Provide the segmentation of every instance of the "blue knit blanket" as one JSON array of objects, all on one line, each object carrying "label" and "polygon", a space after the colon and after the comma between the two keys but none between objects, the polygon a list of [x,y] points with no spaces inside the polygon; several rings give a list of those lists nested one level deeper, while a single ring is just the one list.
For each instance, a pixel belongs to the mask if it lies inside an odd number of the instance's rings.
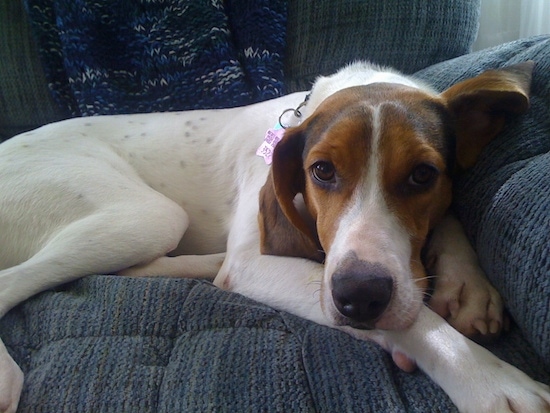
[{"label": "blue knit blanket", "polygon": [[280,0],[149,0],[25,0],[32,27],[37,39],[47,79],[57,101],[75,116],[230,107],[243,105],[283,95],[283,57],[286,29],[286,0]]}]

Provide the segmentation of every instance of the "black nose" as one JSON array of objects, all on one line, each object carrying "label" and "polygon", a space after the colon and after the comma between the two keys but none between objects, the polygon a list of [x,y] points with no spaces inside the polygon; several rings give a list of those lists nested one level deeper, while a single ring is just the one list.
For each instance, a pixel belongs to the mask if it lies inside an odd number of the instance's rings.
[{"label": "black nose", "polygon": [[393,290],[393,280],[387,269],[383,266],[379,264],[375,264],[351,258],[346,258],[333,275],[332,280],[332,295],[334,303],[339,312],[346,317],[354,321],[367,324],[377,320],[383,313],[387,307],[391,299]]}]

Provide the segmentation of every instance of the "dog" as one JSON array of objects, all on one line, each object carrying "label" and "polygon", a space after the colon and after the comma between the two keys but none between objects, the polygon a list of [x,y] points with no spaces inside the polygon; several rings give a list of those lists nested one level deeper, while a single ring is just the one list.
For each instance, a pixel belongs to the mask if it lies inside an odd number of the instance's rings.
[{"label": "dog", "polygon": [[[310,93],[297,93],[241,108],[83,118],[58,122],[18,136],[0,144],[0,233],[10,235],[0,238],[0,316],[34,294],[93,273],[116,273],[121,275],[213,278],[215,285],[366,340],[374,340],[387,350],[401,369],[411,370],[417,365],[438,383],[462,412],[550,412],[550,394],[546,385],[536,382],[463,335],[484,337],[498,334],[504,324],[500,297],[485,277],[458,221],[449,212],[453,173],[472,167],[485,145],[503,128],[507,116],[524,113],[528,109],[532,62],[486,72],[455,85],[440,94],[410,77],[359,61],[316,81]],[[0,341],[0,411],[15,412],[24,376]],[[433,294],[425,306],[431,272],[437,275]]]}]

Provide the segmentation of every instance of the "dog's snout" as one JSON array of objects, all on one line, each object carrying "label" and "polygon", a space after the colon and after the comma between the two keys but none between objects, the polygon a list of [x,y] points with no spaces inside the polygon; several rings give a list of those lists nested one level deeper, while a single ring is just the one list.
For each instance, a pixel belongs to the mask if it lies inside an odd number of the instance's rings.
[{"label": "dog's snout", "polygon": [[383,313],[386,309],[391,299],[393,291],[393,280],[387,269],[379,264],[374,264],[357,260],[348,261],[332,275],[332,295],[334,303],[338,311],[344,316],[356,322],[367,324],[367,325],[377,320]]}]

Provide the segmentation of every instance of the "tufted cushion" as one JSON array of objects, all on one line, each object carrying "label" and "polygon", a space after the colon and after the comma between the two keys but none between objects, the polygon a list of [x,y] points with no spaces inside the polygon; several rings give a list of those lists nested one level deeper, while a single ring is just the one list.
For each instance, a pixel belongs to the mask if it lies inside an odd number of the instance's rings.
[{"label": "tufted cushion", "polygon": [[474,76],[482,70],[504,66],[532,59],[536,62],[531,93],[531,108],[527,114],[509,121],[506,129],[486,148],[476,166],[457,182],[455,194],[456,208],[477,251],[482,265],[492,281],[502,294],[507,307],[527,338],[550,367],[550,88],[550,36],[541,36],[506,44],[489,50],[478,52],[430,67],[418,73],[418,77],[430,82],[441,90],[461,79]]},{"label": "tufted cushion", "polygon": [[[312,411],[332,413],[342,411],[419,413],[429,411],[456,412],[454,406],[438,386],[422,373],[406,374],[394,367],[391,358],[375,344],[356,340],[342,333],[308,322],[237,295],[222,291],[205,282],[190,280],[91,276],[54,291],[43,293],[9,313],[0,323],[0,335],[27,375],[18,413],[105,412],[271,412]],[[523,339],[515,331],[495,348],[506,358],[541,380],[550,380]]]}]

